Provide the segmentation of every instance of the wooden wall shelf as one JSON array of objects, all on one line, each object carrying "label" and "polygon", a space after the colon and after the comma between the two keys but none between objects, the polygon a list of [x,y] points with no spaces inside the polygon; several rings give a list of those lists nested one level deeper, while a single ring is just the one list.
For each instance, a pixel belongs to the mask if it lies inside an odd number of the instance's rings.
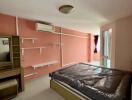
[{"label": "wooden wall shelf", "polygon": [[31,40],[34,45],[36,39],[37,41],[37,38],[23,38],[25,37],[21,38],[22,44],[24,41],[25,40]]},{"label": "wooden wall shelf", "polygon": [[34,76],[32,75],[37,75],[39,73],[36,72],[32,72],[34,73],[31,73],[23,76],[25,77]]},{"label": "wooden wall shelf", "polygon": [[48,61],[50,62],[40,63],[42,64],[33,65],[31,66],[35,69],[41,67],[47,66],[51,65],[56,64],[59,62],[57,61]]},{"label": "wooden wall shelf", "polygon": [[22,52],[22,55],[24,55],[24,50],[28,50],[35,49],[39,49],[41,55],[42,51],[42,49],[48,48],[44,46],[45,47],[35,47],[25,48],[21,48]]},{"label": "wooden wall shelf", "polygon": [[55,60],[54,61],[50,61],[39,64],[34,65],[30,66],[32,67],[34,71],[31,73],[24,75],[25,79],[27,77],[33,76],[38,74],[36,71],[36,69],[41,67],[48,66],[55,64],[56,64],[60,61]]}]

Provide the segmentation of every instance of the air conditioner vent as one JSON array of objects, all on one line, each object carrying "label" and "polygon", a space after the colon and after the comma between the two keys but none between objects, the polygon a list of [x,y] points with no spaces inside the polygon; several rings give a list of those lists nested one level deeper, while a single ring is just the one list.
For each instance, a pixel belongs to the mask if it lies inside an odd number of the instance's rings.
[{"label": "air conditioner vent", "polygon": [[54,31],[54,27],[51,23],[43,22],[37,22],[36,25],[36,31],[41,32],[46,32],[44,31],[49,32],[53,32]]}]

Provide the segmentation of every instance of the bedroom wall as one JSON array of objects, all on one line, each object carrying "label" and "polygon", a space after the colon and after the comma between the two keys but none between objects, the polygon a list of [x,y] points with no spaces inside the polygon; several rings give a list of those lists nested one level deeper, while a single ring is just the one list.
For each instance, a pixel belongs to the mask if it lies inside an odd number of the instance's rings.
[{"label": "bedroom wall", "polygon": [[[35,27],[35,22],[31,20],[28,20],[20,18],[19,21],[19,31],[20,37],[32,38],[36,38],[35,42],[33,44],[31,40],[24,40],[23,44],[22,42],[21,44],[21,48],[25,48],[40,47],[47,47],[41,50],[43,51],[40,53],[39,49],[34,49],[24,50],[24,54],[22,55],[21,56],[21,61],[23,68],[24,66],[25,75],[36,72],[37,74],[30,77],[26,77],[26,79],[28,79],[38,77],[49,73],[50,72],[54,71],[60,68],[60,47],[57,45],[56,44],[60,42],[60,36],[55,34],[50,34],[47,32],[36,32]],[[45,67],[38,68],[35,70],[30,66],[44,63],[49,62],[51,61],[57,61],[58,63],[48,66],[43,66]]]},{"label": "bedroom wall", "polygon": [[131,29],[132,23],[132,16],[129,16],[129,17],[118,19],[120,20],[117,20],[110,24],[106,25],[105,24],[102,28],[101,26],[101,31],[104,31],[106,29],[111,28],[113,29],[112,36],[112,59],[111,57],[112,63],[112,68],[120,69],[123,70],[132,71],[132,45],[131,46],[132,41],[131,36],[132,38],[132,27]]},{"label": "bedroom wall", "polygon": [[11,35],[15,35],[16,34],[16,30],[15,25],[16,27],[15,22],[15,17],[11,16],[7,15],[9,16],[1,14],[0,15],[0,34],[4,34],[4,35],[8,34]]},{"label": "bedroom wall", "polygon": [[116,21],[116,49],[117,47],[116,52],[116,66],[121,69],[125,70],[132,71],[132,43],[131,45],[132,41],[132,16],[128,16],[130,17],[123,18]]},{"label": "bedroom wall", "polygon": [[63,54],[63,65],[65,65],[75,63],[82,61],[82,62],[86,62],[90,61],[90,38],[89,34],[82,34],[82,32],[80,32],[73,30],[65,29],[67,28],[62,28],[62,33],[64,33],[72,35],[77,35],[82,37],[77,37],[65,35],[62,36]]},{"label": "bedroom wall", "polygon": [[[19,18],[18,22],[19,28],[19,34],[22,39],[23,37],[30,38],[36,38],[35,43],[34,42],[33,44],[31,40],[24,40],[23,44],[21,41],[21,48],[26,48],[39,47],[43,46],[47,48],[43,49],[41,54],[40,55],[39,49],[36,49],[24,50],[24,54],[22,55],[21,56],[21,60],[22,66],[24,69],[24,74],[26,75],[35,72],[39,73],[38,74],[28,77],[24,78],[27,80],[39,77],[40,76],[45,75],[60,68],[61,68],[61,63],[64,65],[85,61],[86,62],[90,61],[90,52],[89,48],[90,44],[90,39],[89,34],[87,34],[77,31],[69,29],[63,28],[62,27],[62,32],[70,35],[63,35],[62,38],[62,43],[63,53],[62,51],[63,58],[62,62],[61,62],[61,58],[60,45],[57,44],[60,44],[60,35],[54,34],[52,34],[48,32],[36,32],[35,27],[35,21]],[[14,16],[4,15],[6,14],[0,14],[0,34],[15,35],[16,35],[16,25],[15,21],[16,21]],[[45,66],[36,70],[33,70],[32,65],[40,64],[43,63],[48,62],[51,61],[58,61],[58,63],[50,66]],[[59,27],[56,27],[56,31],[60,31]],[[78,37],[74,37],[73,35],[80,36]],[[79,38],[81,37],[88,37],[86,38]],[[68,36],[71,35],[73,36]]]}]

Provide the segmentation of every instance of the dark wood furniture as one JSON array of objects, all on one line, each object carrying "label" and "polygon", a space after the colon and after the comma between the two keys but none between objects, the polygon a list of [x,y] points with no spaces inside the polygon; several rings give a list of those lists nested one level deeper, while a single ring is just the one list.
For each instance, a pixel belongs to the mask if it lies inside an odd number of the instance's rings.
[{"label": "dark wood furniture", "polygon": [[0,82],[0,100],[9,100],[16,96],[18,93],[18,83],[16,79],[10,79],[12,80],[3,81],[5,82]]},{"label": "dark wood furniture", "polygon": [[19,36],[6,36],[2,35],[1,37],[0,35],[0,38],[4,37],[9,38],[9,46],[10,54],[9,52],[10,56],[10,60],[9,63],[4,63],[0,62],[1,63],[0,66],[0,82],[2,82],[10,80],[16,79],[18,84],[18,92],[20,92],[24,90],[24,80],[23,67],[22,69],[21,64],[20,60],[21,62],[20,55],[20,40]]},{"label": "dark wood furniture", "polygon": [[20,92],[24,90],[24,80],[23,75],[24,77],[23,73],[23,69],[21,68],[12,68],[14,69],[1,70],[0,73],[0,82],[1,82],[12,79],[17,79],[18,83],[18,91]]}]

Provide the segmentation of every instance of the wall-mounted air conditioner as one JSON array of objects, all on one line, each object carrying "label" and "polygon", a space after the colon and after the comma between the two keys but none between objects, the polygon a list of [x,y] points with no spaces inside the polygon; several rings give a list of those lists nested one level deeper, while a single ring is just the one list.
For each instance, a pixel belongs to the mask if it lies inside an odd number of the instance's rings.
[{"label": "wall-mounted air conditioner", "polygon": [[52,24],[43,22],[36,22],[36,31],[41,32],[45,32],[43,31],[49,32],[53,32],[54,30],[54,26]]}]

